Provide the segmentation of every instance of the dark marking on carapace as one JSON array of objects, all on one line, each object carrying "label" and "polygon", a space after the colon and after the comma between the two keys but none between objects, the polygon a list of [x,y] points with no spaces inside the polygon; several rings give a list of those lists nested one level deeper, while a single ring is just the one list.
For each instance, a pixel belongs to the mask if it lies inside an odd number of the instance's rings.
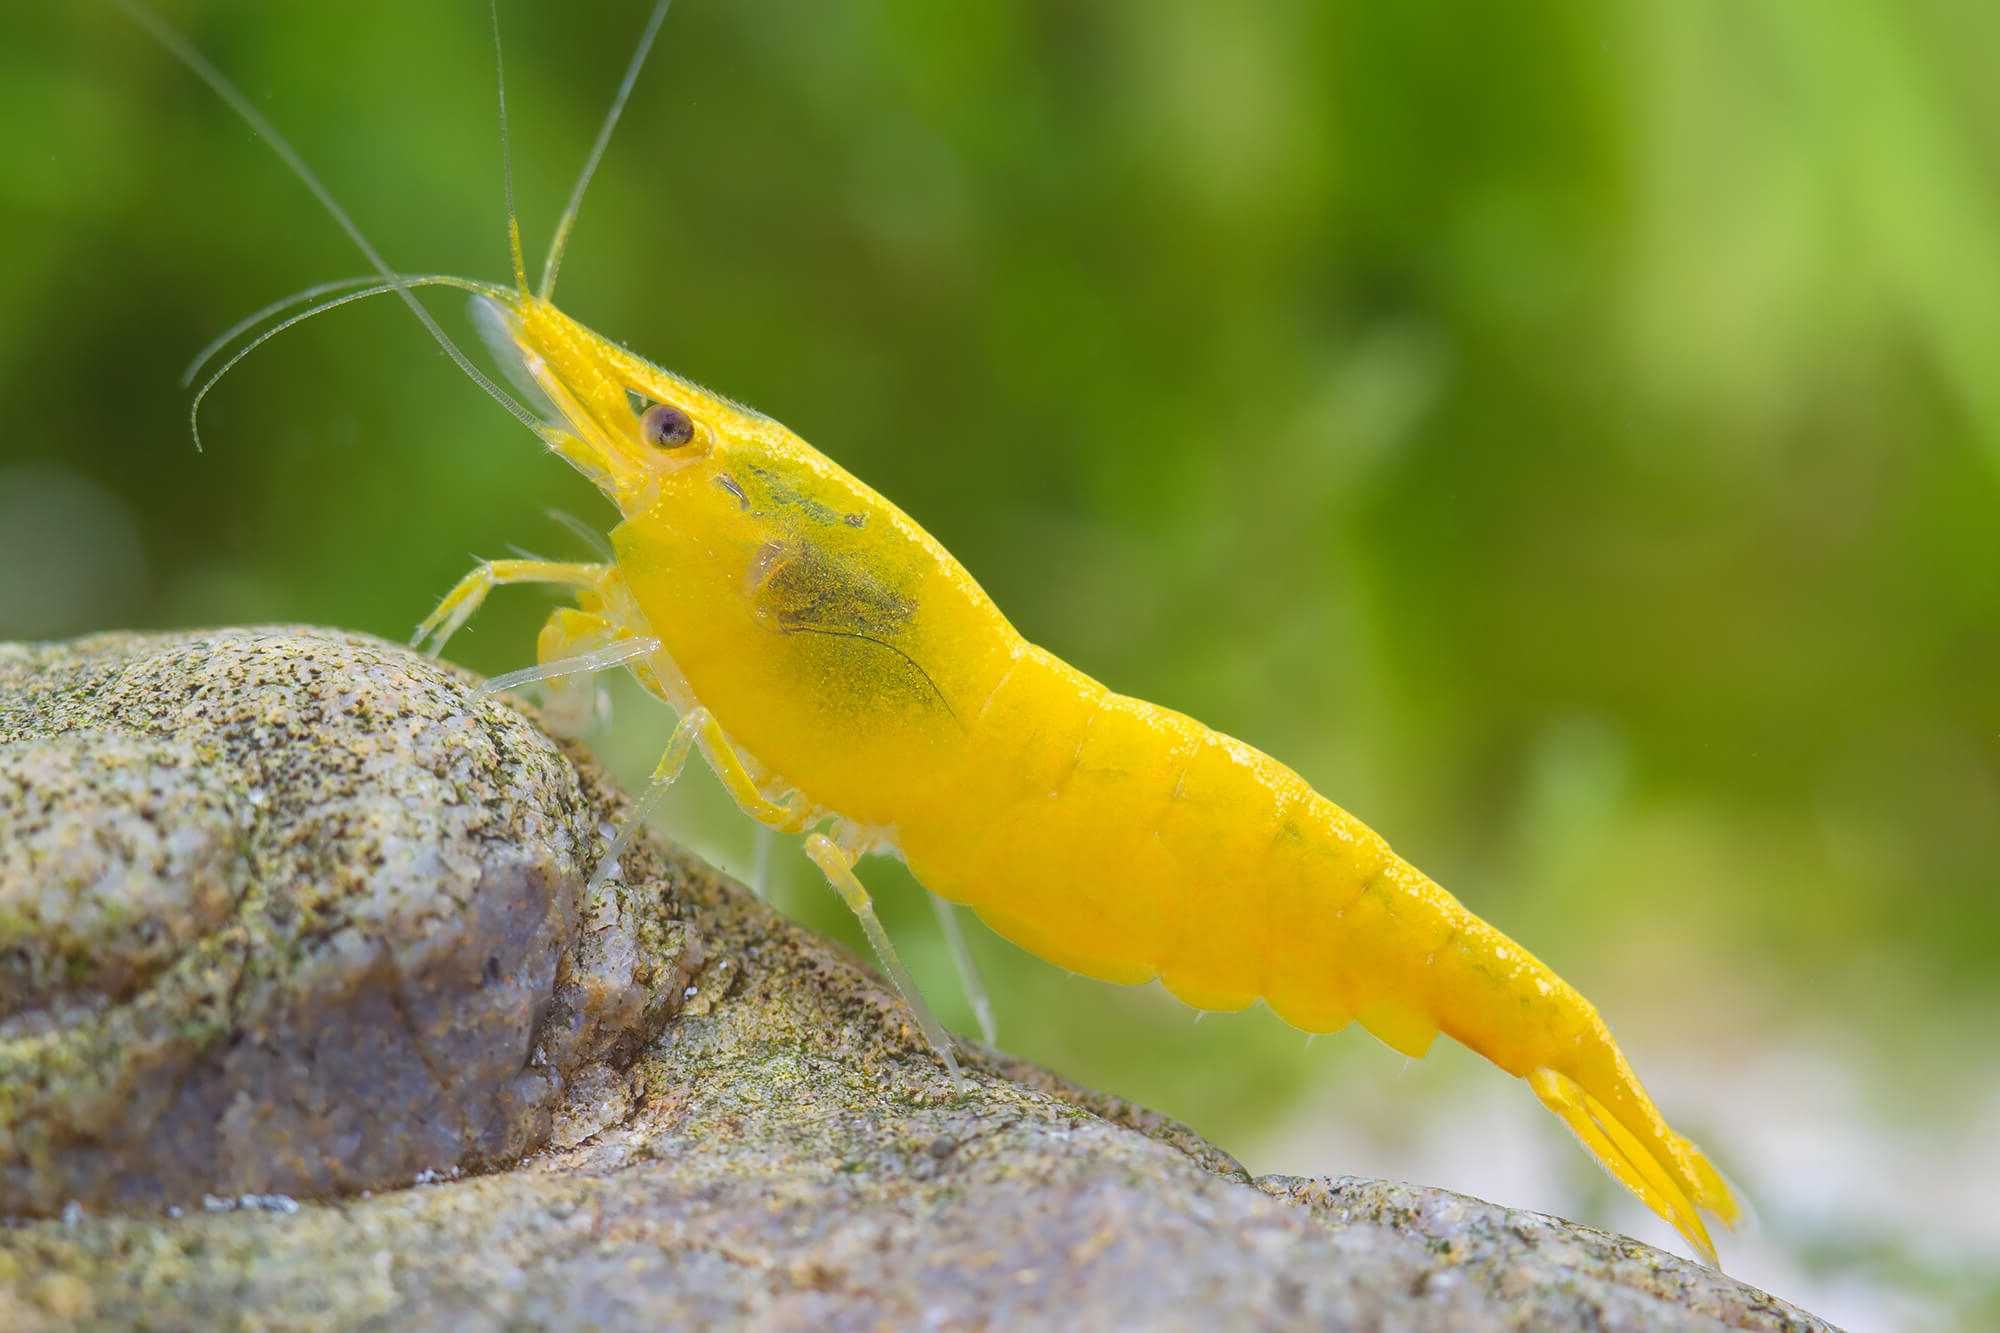
[{"label": "dark marking on carapace", "polygon": [[774,619],[782,629],[811,625],[882,638],[898,637],[915,615],[915,603],[850,557],[844,557],[813,541],[796,539],[767,543],[759,549],[750,571],[758,612]]},{"label": "dark marking on carapace", "polygon": [[892,653],[915,671],[947,714],[963,730],[963,724],[948,698],[920,662],[903,649],[895,644],[868,634],[809,624],[793,624],[784,627],[784,632],[822,635],[867,643]]},{"label": "dark marking on carapace", "polygon": [[726,473],[719,473],[714,479],[717,485],[736,498],[742,511],[749,512],[751,508],[751,501],[742,486],[732,477]]},{"label": "dark marking on carapace", "polygon": [[757,613],[784,635],[807,634],[868,644],[894,655],[913,672],[952,719],[963,726],[954,707],[928,671],[901,643],[917,610],[916,602],[851,558],[808,539],[794,538],[766,542],[759,548],[746,571],[746,582]]},{"label": "dark marking on carapace", "polygon": [[823,525],[831,525],[841,520],[841,515],[821,501],[807,494],[785,478],[783,474],[773,469],[751,464],[748,469],[764,486],[771,503],[777,507],[795,509],[813,522]]}]

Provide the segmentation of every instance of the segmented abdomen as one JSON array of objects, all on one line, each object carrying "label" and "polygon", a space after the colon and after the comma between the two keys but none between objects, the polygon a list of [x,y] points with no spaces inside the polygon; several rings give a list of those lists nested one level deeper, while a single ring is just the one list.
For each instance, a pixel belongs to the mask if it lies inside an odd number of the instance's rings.
[{"label": "segmented abdomen", "polygon": [[[1382,839],[1273,758],[1178,713],[1112,692],[1040,649],[1024,646],[1012,669],[972,720],[965,769],[939,785],[935,814],[898,830],[903,851],[922,883],[975,909],[996,930],[1030,951],[1073,970],[1122,983],[1160,978],[1173,993],[1201,1009],[1229,1010],[1263,997],[1285,1018],[1306,1030],[1333,1031],[1376,1000],[1419,1007],[1425,978],[1415,972],[1439,914],[1464,913],[1456,902],[1394,857]],[[1408,872],[1430,890],[1412,896]]]}]

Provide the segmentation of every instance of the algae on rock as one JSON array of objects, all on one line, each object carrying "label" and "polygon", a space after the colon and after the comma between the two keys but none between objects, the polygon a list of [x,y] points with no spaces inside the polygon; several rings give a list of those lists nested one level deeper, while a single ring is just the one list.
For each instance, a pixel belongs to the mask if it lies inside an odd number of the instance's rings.
[{"label": "algae on rock", "polygon": [[604,832],[630,809],[591,764],[454,670],[361,636],[284,627],[0,647],[0,1212],[28,1218],[0,1231],[0,1325],[591,1326],[631,1329],[746,1321],[775,1326],[1225,1326],[1818,1328],[1813,1317],[1706,1268],[1624,1238],[1438,1191],[1348,1179],[1251,1181],[1226,1154],[1160,1117],[974,1048],[962,1099],[874,975],[695,862],[642,838],[596,897],[584,888]]}]

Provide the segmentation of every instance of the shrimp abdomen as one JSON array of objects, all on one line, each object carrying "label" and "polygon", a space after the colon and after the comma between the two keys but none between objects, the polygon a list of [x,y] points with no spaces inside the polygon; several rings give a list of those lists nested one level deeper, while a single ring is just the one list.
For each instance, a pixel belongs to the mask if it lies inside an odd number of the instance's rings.
[{"label": "shrimp abdomen", "polygon": [[1086,975],[1129,984],[1159,978],[1177,997],[1202,1010],[1235,1010],[1263,997],[1306,1030],[1333,1031],[1353,1012],[1327,960],[1336,956],[1341,908],[1390,855],[1378,836],[1312,792],[1304,780],[1272,758],[1173,710],[1115,693],[1041,649],[1024,644],[1014,666],[977,716],[960,772],[941,784],[936,814],[901,824],[898,843],[920,879],[939,894],[971,906],[998,932],[1039,956]]},{"label": "shrimp abdomen", "polygon": [[1181,916],[1173,860],[1134,813],[1167,802],[1173,779],[1158,770],[1186,745],[1186,731],[1162,711],[1119,696],[1039,648],[1022,642],[1002,682],[975,715],[957,773],[940,775],[931,812],[898,826],[898,843],[918,878],[938,894],[973,907],[993,929],[1032,953],[1076,972],[1125,984],[1151,980]]},{"label": "shrimp abdomen", "polygon": [[910,866],[931,889],[973,907],[1000,934],[1060,966],[1115,982],[1159,980],[1182,1000],[1202,1009],[1233,1010],[1260,999],[1305,1031],[1334,1031],[1354,1019],[1399,1052],[1421,1057],[1440,1030],[1522,1079],[1607,1167],[1708,1257],[1714,1251],[1695,1209],[1733,1218],[1735,1201],[1704,1157],[1666,1125],[1590,1004],[1549,968],[1391,850],[1382,838],[1273,758],[1168,709],[1113,693],[1051,655],[1026,644],[978,715],[956,773],[939,783],[936,805],[899,831]]}]

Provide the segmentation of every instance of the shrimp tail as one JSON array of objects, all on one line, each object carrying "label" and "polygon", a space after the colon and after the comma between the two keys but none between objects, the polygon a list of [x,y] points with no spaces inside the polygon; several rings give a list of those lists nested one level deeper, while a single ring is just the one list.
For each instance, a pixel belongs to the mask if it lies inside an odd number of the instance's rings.
[{"label": "shrimp tail", "polygon": [[1439,962],[1449,971],[1465,972],[1437,998],[1456,993],[1461,1004],[1497,978],[1484,962],[1506,960],[1498,972],[1505,994],[1484,996],[1476,1018],[1459,1009],[1459,1021],[1453,1021],[1449,1000],[1441,1007],[1440,1025],[1474,1050],[1521,1077],[1605,1169],[1656,1214],[1675,1228],[1711,1266],[1718,1266],[1714,1244],[1699,1214],[1703,1209],[1728,1226],[1736,1224],[1741,1209],[1722,1176],[1694,1144],[1668,1126],[1593,1005],[1541,961],[1460,906],[1463,928]]},{"label": "shrimp tail", "polygon": [[[1528,1083],[1542,1103],[1561,1120],[1605,1169],[1680,1234],[1711,1266],[1717,1263],[1715,1247],[1700,1214],[1704,1211],[1731,1227],[1742,1211],[1725,1180],[1698,1148],[1666,1123],[1593,1005],[1553,970],[1409,865],[1392,856],[1374,892],[1348,907],[1347,916],[1375,935],[1370,984],[1354,997],[1356,1017],[1383,1041],[1410,1054],[1420,1054],[1430,1031],[1441,1031]],[[1368,897],[1379,897],[1392,911],[1368,912]],[[1414,974],[1392,959],[1424,958]]]},{"label": "shrimp tail", "polygon": [[1711,1266],[1719,1266],[1715,1247],[1696,1208],[1706,1209],[1727,1225],[1735,1225],[1741,1209],[1720,1174],[1691,1142],[1668,1129],[1654,1113],[1647,1129],[1665,1137],[1669,1145],[1666,1153],[1648,1144],[1601,1101],[1568,1075],[1546,1066],[1530,1073],[1527,1080],[1541,1102],[1568,1126],[1582,1144],[1610,1174],[1664,1220],[1674,1226]]}]

